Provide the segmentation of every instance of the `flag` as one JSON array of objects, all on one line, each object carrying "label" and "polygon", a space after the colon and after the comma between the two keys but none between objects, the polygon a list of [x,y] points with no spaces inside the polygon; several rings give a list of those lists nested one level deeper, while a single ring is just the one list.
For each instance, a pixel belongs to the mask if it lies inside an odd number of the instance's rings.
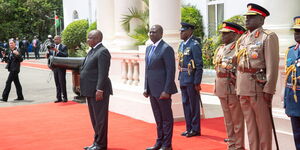
[{"label": "flag", "polygon": [[56,14],[55,17],[55,28],[58,28],[60,25],[60,20],[58,16]]}]

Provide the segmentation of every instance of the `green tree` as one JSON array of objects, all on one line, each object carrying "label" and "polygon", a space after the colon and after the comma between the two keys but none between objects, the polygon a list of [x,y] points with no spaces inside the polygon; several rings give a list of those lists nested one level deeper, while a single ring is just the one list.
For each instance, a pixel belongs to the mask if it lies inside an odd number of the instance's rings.
[{"label": "green tree", "polygon": [[201,15],[199,10],[194,6],[188,5],[181,7],[181,21],[184,22],[186,22],[195,25],[194,35],[201,38],[204,36],[203,27],[202,19],[202,15]]},{"label": "green tree", "polygon": [[[148,39],[149,38],[148,34],[149,30],[149,0],[143,0],[145,8],[143,9],[145,10],[139,10],[136,8],[129,8],[129,10],[130,14],[123,15],[123,17],[121,21],[123,29],[127,32],[129,36],[136,40],[135,46],[136,45],[144,45]],[[140,24],[133,30],[133,33],[130,33],[131,29],[130,28],[130,22],[133,20],[138,20]]]},{"label": "green tree", "polygon": [[6,40],[13,37],[26,37],[30,39],[35,35],[38,35],[41,39],[45,39],[49,33],[50,34],[54,35],[54,11],[56,11],[59,18],[62,18],[63,14],[62,4],[62,0],[0,0],[0,25],[1,23],[0,29],[1,33],[0,36],[0,40]]},{"label": "green tree", "polygon": [[88,27],[86,34],[87,32],[87,36],[89,32],[93,30],[97,29],[97,22],[94,22],[90,24],[89,29]]},{"label": "green tree", "polygon": [[80,52],[86,50],[81,48],[85,47],[87,30],[89,26],[88,21],[86,20],[78,20],[69,24],[65,29],[62,34],[62,40],[64,44],[68,46],[70,56],[78,56],[83,55],[86,53],[84,52]]}]

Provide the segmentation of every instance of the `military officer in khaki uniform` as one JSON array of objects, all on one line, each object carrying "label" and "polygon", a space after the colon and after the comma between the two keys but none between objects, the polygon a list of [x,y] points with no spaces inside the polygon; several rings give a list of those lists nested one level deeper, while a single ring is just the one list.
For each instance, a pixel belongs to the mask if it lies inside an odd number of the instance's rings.
[{"label": "military officer in khaki uniform", "polygon": [[244,119],[238,98],[235,91],[235,82],[236,78],[235,76],[236,70],[236,66],[233,65],[232,59],[235,54],[235,48],[236,40],[246,31],[243,27],[237,24],[229,22],[223,22],[223,27],[220,31],[222,35],[222,42],[223,44],[219,46],[216,50],[214,60],[215,67],[217,75],[215,82],[215,92],[214,90],[215,95],[219,97],[224,115],[225,122],[228,139],[228,150],[244,150]]},{"label": "military officer in khaki uniform", "polygon": [[266,9],[256,4],[251,3],[247,5],[249,11],[245,14],[246,18],[246,27],[248,31],[239,39],[236,46],[237,50],[236,56],[237,64],[237,74],[236,87],[244,117],[247,126],[250,148],[250,150],[272,150],[272,122],[270,113],[273,94],[274,94],[278,76],[279,54],[278,36],[273,32],[262,28],[265,18],[270,15]]}]

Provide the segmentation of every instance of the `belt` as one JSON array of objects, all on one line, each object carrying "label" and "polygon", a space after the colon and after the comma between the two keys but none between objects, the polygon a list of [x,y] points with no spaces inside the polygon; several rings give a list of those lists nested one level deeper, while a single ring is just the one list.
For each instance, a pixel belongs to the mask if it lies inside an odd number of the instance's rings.
[{"label": "belt", "polygon": [[[244,68],[239,66],[237,69],[239,71],[245,73],[252,73],[252,74],[257,72],[261,70],[261,68]],[[265,70],[264,68],[263,70]]]},{"label": "belt", "polygon": [[[291,83],[287,83],[286,86],[287,88],[291,88],[292,90],[293,86]],[[297,91],[300,91],[300,86],[297,85],[296,88]]]},{"label": "belt", "polygon": [[229,74],[230,73],[226,73],[218,72],[217,75],[218,78],[226,78],[230,77]]}]

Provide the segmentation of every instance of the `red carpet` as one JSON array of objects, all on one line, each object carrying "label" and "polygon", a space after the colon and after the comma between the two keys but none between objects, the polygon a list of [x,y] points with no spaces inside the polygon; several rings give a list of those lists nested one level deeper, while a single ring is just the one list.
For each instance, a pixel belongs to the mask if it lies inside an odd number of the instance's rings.
[{"label": "red carpet", "polygon": [[[83,104],[78,104],[73,102],[69,102],[64,104],[56,104],[52,103],[31,105],[0,108],[0,150],[30,150],[34,149],[53,150],[80,150],[85,146],[91,144],[93,137],[93,132],[88,113],[87,106]],[[147,123],[114,113],[109,113],[109,129],[108,142],[109,150],[142,150],[149,146],[154,145],[156,134],[155,124]],[[175,123],[173,139],[173,150],[222,150],[226,149],[226,144],[222,141],[225,137],[225,132],[223,118],[216,118],[202,120],[202,132],[203,136],[188,138],[180,136],[180,133],[185,130],[185,125],[183,122]]]}]

